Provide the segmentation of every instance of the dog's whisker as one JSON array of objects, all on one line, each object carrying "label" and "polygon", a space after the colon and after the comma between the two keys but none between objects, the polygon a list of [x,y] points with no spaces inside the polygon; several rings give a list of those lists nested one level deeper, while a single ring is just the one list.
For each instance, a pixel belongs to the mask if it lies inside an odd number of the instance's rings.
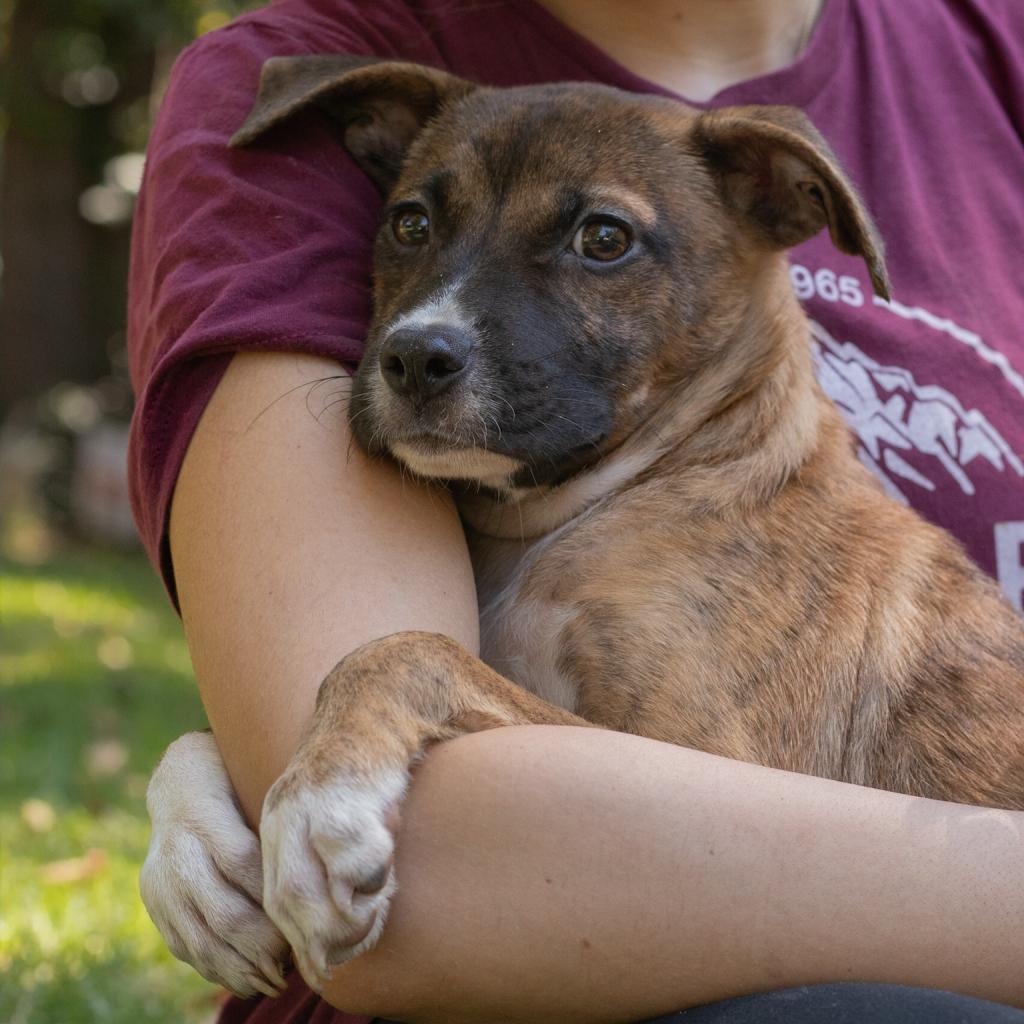
[{"label": "dog's whisker", "polygon": [[325,404],[318,413],[314,417],[317,423],[322,425],[323,417],[334,408],[339,405],[343,405],[346,399],[343,397],[332,401]]},{"label": "dog's whisker", "polygon": [[307,408],[310,412],[308,404],[311,394],[320,385],[330,380],[343,379],[347,374],[338,374],[303,382],[290,388],[266,405],[249,423],[246,427],[246,432],[252,428],[259,419],[278,403],[302,388],[309,388],[310,390],[306,397]]}]

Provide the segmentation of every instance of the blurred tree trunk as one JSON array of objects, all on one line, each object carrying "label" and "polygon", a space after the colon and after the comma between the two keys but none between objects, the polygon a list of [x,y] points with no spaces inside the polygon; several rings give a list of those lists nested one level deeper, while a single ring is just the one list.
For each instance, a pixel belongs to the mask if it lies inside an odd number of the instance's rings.
[{"label": "blurred tree trunk", "polygon": [[[78,204],[83,190],[100,182],[104,161],[118,151],[111,130],[111,105],[74,107],[60,95],[60,71],[39,58],[71,33],[58,30],[52,5],[34,0],[17,0],[9,27],[9,51],[2,58],[3,105],[9,120],[3,144],[0,178],[0,249],[4,272],[0,282],[0,418],[19,399],[35,396],[59,381],[90,383],[110,372],[110,341],[120,339],[124,321],[128,226],[97,227],[80,216]],[[152,41],[140,46],[123,45],[111,30],[110,43],[119,49],[120,100],[148,94],[152,71]]]},{"label": "blurred tree trunk", "polygon": [[78,196],[84,186],[82,170],[76,156],[75,129],[67,104],[46,92],[31,58],[40,23],[36,5],[21,1],[14,9],[5,71],[9,122],[3,149],[3,172],[0,178],[0,241],[4,263],[0,297],[0,336],[3,348],[3,371],[0,375],[0,415],[20,398],[37,394],[42,387],[62,379],[91,379],[105,368],[104,352],[82,336],[88,300],[82,271],[87,264],[89,246],[88,227],[77,211]]},{"label": "blurred tree trunk", "polygon": [[[91,224],[78,213],[82,191],[103,182],[105,165],[114,157],[144,148],[152,104],[161,88],[172,55],[199,30],[211,28],[258,0],[0,0],[0,131],[0,216],[0,255],[4,260],[0,285],[0,419],[18,399],[35,397],[59,381],[93,382],[111,372],[123,375],[123,336],[129,231],[126,208],[105,212],[93,202]],[[83,76],[98,74],[110,89],[82,88]]]}]

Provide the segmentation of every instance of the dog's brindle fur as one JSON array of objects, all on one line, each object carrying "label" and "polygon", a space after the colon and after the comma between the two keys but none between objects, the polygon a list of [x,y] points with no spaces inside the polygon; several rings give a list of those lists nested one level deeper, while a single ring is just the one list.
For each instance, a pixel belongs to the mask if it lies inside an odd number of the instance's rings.
[{"label": "dog's brindle fur", "polygon": [[[484,664],[441,636],[406,632],[369,644],[343,660],[323,685],[305,744],[267,799],[264,837],[318,826],[289,823],[301,796],[401,777],[429,743],[471,730],[512,723],[593,723],[764,765],[941,799],[1024,809],[1024,623],[951,538],[885,496],[854,454],[850,434],[814,380],[806,320],[789,286],[784,250],[827,226],[838,248],[864,257],[877,293],[889,294],[881,244],[873,225],[821,137],[797,110],[743,107],[702,114],[672,102],[585,84],[487,90],[431,69],[398,63],[322,57],[274,60],[266,67],[256,107],[235,141],[243,144],[314,103],[338,118],[346,146],[390,198],[375,249],[375,316],[352,400],[351,428],[367,452],[393,455],[423,475],[452,479],[461,497],[480,593]],[[325,864],[331,882],[348,879],[354,901],[323,933],[288,910],[300,871],[283,864],[268,876],[268,909],[292,940],[307,977],[322,982],[330,960],[346,959],[377,939],[390,887],[380,856],[356,868]],[[433,320],[472,332],[475,347],[466,377],[438,399],[422,403],[393,393],[383,384],[378,353],[397,325]],[[587,216],[611,213],[633,228],[633,249],[619,263],[589,264],[567,244]],[[412,200],[430,212],[430,244],[400,246],[391,229],[391,211]],[[379,890],[377,904],[361,914],[354,900]]]}]

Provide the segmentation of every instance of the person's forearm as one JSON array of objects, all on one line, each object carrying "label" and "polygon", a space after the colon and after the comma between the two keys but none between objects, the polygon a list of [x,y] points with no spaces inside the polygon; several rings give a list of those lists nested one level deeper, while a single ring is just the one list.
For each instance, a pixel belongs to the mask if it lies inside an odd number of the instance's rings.
[{"label": "person's forearm", "polygon": [[398,892],[379,948],[336,971],[326,996],[338,1006],[414,1022],[589,1022],[634,1020],[733,995],[806,983],[861,979],[944,988],[1024,1005],[1024,814],[943,804],[760,768],[621,734],[550,727],[527,727],[467,736],[436,748],[419,770],[404,807],[397,859]]},{"label": "person's forearm", "polygon": [[[447,633],[475,653],[479,641],[473,577],[461,526],[448,495],[403,478],[393,466],[367,460],[350,442],[346,413],[350,383],[337,364],[307,356],[256,354],[236,356],[201,420],[181,470],[172,505],[171,542],[178,592],[192,659],[209,719],[248,819],[257,822],[265,792],[287,764],[310,717],[319,683],[344,655],[372,639],[408,628]],[[314,387],[316,379],[341,376]]]}]

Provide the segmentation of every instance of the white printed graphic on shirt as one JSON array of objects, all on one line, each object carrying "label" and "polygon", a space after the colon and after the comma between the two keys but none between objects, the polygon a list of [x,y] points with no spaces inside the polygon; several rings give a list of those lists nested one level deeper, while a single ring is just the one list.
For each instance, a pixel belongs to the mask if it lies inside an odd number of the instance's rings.
[{"label": "white printed graphic on shirt", "polygon": [[[919,383],[911,372],[901,367],[880,364],[850,342],[839,342],[815,320],[810,321],[817,375],[824,390],[840,409],[859,439],[858,456],[872,470],[892,497],[907,505],[915,487],[934,492],[939,485],[952,481],[965,495],[975,495],[973,475],[983,465],[1024,478],[1024,461],[980,410],[966,408],[956,395],[938,385]],[[998,368],[1011,387],[1024,398],[1024,379],[1003,354],[992,349],[977,334],[921,308],[875,298],[872,303],[904,319],[915,320],[962,343],[983,361]],[[1024,611],[1024,522],[996,523],[994,538],[998,579],[1013,604]],[[805,268],[794,264],[791,275],[797,295],[861,306],[859,287],[831,288],[832,281],[844,282],[833,273],[820,270],[813,274]]]},{"label": "white printed graphic on shirt", "polygon": [[[953,478],[964,494],[972,495],[976,492],[969,473],[975,460],[983,460],[1002,472],[1009,469],[1024,478],[1024,463],[980,411],[965,408],[953,393],[934,385],[919,385],[909,371],[895,366],[882,366],[849,342],[839,343],[819,324],[812,320],[812,340],[818,378],[827,394],[839,407],[860,440],[859,456],[877,475],[892,496],[905,503],[909,503],[903,489],[908,483],[934,492],[937,478],[944,473]],[[930,456],[934,461],[926,472],[918,471],[898,453],[911,450]]]},{"label": "white printed graphic on shirt", "polygon": [[971,349],[984,361],[997,367],[1007,381],[1020,395],[1024,398],[1024,376],[1015,369],[1004,354],[993,349],[977,334],[964,328],[948,318],[939,317],[920,307],[909,307],[893,299],[887,300],[873,295],[873,304],[886,309],[905,319],[918,321],[932,328],[947,334]]},{"label": "white printed graphic on shirt", "polygon": [[1024,521],[995,523],[995,539],[997,567],[997,576],[1001,585],[1008,595],[1012,604],[1019,610],[1024,612]]}]

